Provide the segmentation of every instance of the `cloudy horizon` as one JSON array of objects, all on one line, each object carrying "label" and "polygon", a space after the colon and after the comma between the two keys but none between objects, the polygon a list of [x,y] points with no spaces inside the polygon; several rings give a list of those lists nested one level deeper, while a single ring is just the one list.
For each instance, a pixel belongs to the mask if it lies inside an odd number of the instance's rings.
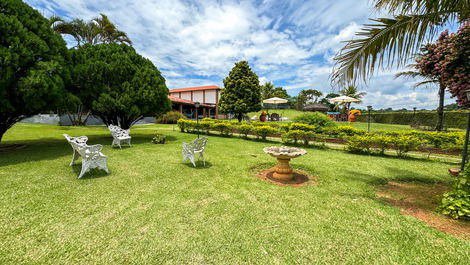
[{"label": "cloudy horizon", "polygon": [[[306,1],[297,0],[281,1],[266,0],[262,1],[239,1],[209,0],[201,1],[179,0],[118,0],[110,1],[88,0],[25,0],[45,16],[58,15],[66,19],[80,18],[88,20],[104,12],[120,30],[125,31],[133,42],[133,46],[138,52],[152,61],[162,72],[169,88],[210,85],[223,86],[223,81],[236,61],[247,60],[260,78],[261,83],[269,81],[285,88],[291,96],[296,96],[301,89],[317,89],[326,94],[334,91],[329,81],[329,76],[334,63],[333,57],[342,46],[342,42],[351,39],[367,19],[379,15],[371,8],[369,0],[346,0],[339,2],[326,0]],[[393,69],[386,71],[380,71],[366,84],[358,84],[359,90],[367,93],[359,107],[370,105],[377,109],[391,107],[395,109],[406,108],[435,109],[438,103],[437,88],[413,89],[415,80],[395,79],[393,75],[401,70]],[[446,105],[456,101],[446,97]]]}]

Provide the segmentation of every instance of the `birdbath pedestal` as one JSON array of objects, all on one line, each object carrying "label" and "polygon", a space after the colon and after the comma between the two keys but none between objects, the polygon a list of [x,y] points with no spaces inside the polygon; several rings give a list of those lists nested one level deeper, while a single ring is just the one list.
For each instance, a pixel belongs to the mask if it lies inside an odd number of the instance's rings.
[{"label": "birdbath pedestal", "polygon": [[267,147],[263,149],[264,152],[272,156],[277,158],[278,164],[274,168],[273,178],[285,181],[293,179],[293,169],[289,163],[291,159],[298,157],[307,153],[306,150],[298,148],[292,147],[280,146],[282,147],[271,146],[273,147]]}]

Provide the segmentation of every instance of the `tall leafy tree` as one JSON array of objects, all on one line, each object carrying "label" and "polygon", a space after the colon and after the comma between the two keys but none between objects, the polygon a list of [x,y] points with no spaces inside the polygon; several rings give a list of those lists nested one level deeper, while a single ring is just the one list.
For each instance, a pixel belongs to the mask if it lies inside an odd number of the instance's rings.
[{"label": "tall leafy tree", "polygon": [[308,90],[303,90],[299,93],[302,94],[304,97],[306,102],[308,102],[317,103],[319,96],[320,98],[323,94],[322,92],[315,89],[306,89]]},{"label": "tall leafy tree", "polygon": [[53,29],[58,33],[70,35],[77,41],[77,47],[87,43],[91,44],[106,43],[110,43],[114,42],[132,44],[132,43],[126,33],[117,29],[117,28],[109,19],[105,14],[100,14],[100,16],[89,21],[85,21],[82,19],[74,19],[68,22],[59,17],[55,16],[50,18],[50,22]]},{"label": "tall leafy tree", "polygon": [[417,53],[422,45],[436,36],[440,27],[462,22],[469,18],[470,10],[470,1],[462,0],[374,0],[376,11],[389,13],[391,17],[374,19],[356,34],[358,38],[348,41],[335,58],[336,62],[331,78],[334,83],[344,84],[353,83],[359,78],[365,80],[378,68],[389,67],[393,65],[402,66],[406,64],[412,54]]},{"label": "tall leafy tree", "polygon": [[339,105],[334,103],[332,103],[329,101],[332,97],[333,98],[340,96],[339,94],[334,93],[330,93],[325,96],[325,97],[320,100],[320,103],[328,106],[330,112],[331,111],[338,111],[339,109]]},{"label": "tall leafy tree", "polygon": [[284,88],[280,87],[275,87],[273,83],[271,82],[266,82],[266,83],[260,86],[262,100],[274,97],[284,98],[285,99],[289,98],[289,96],[287,92]]},{"label": "tall leafy tree", "polygon": [[241,121],[243,117],[246,113],[261,110],[261,96],[259,80],[257,75],[251,69],[247,61],[240,61],[233,67],[228,76],[224,80],[224,88],[221,93],[221,97],[219,101],[219,108],[222,113],[231,113],[236,115],[238,121]]},{"label": "tall leafy tree", "polygon": [[[363,99],[361,98],[367,94],[364,92],[358,92],[357,88],[354,86],[351,85],[339,91],[341,95],[342,95],[354,98],[359,100]],[[351,102],[346,102],[348,103],[344,103],[345,109],[345,110],[349,110],[350,108]],[[357,102],[360,103],[361,101]]]},{"label": "tall leafy tree", "polygon": [[62,38],[49,27],[49,21],[34,9],[19,0],[1,0],[0,5],[0,141],[5,133],[10,127],[23,118],[37,114],[41,111],[52,110],[60,105],[64,99],[70,96],[64,88],[69,79],[68,71],[65,66],[65,61],[68,55],[66,45]]},{"label": "tall leafy tree", "polygon": [[72,50],[72,59],[74,67],[72,72],[74,90],[84,105],[103,120],[106,125],[113,124],[126,129],[145,116],[164,114],[171,109],[171,104],[168,98],[168,89],[160,72],[151,61],[136,53],[135,49],[125,44],[108,43],[95,45],[87,44]]}]

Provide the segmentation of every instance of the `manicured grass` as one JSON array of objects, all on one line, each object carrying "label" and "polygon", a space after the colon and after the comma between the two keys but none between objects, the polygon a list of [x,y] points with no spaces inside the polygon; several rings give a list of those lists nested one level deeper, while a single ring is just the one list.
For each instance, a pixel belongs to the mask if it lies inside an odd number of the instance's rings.
[{"label": "manicured grass", "polygon": [[[448,164],[423,160],[354,155],[339,151],[308,148],[308,154],[292,161],[292,165],[318,177],[319,184],[300,187],[283,187],[261,181],[253,176],[256,171],[271,167],[275,164],[274,159],[263,153],[261,148],[274,144],[241,139],[210,136],[206,151],[207,165],[194,168],[187,162],[181,163],[181,142],[193,140],[196,136],[173,131],[171,126],[139,126],[132,129],[133,147],[120,150],[109,147],[112,139],[105,127],[65,127],[19,124],[5,134],[4,144],[19,143],[28,144],[25,148],[0,153],[0,264],[110,264],[157,264],[161,263],[184,264],[241,264],[466,264],[470,258],[470,242],[442,233],[411,217],[402,215],[397,208],[389,205],[375,195],[377,185],[392,181],[408,181],[412,183],[451,183],[452,179],[446,172]],[[69,167],[72,150],[60,134],[64,133],[74,136],[88,135],[90,144],[104,144],[104,152],[109,158],[110,176],[98,172],[77,180],[79,166]],[[150,144],[154,132],[166,134],[170,141],[164,145]]]}]

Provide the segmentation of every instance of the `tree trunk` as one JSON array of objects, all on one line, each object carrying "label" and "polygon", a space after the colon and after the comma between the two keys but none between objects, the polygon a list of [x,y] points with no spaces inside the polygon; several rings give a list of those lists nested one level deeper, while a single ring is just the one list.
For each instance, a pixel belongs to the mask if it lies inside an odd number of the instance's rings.
[{"label": "tree trunk", "polygon": [[438,118],[436,127],[436,131],[442,131],[444,126],[444,103],[445,91],[446,87],[441,80],[439,83],[439,93],[438,91],[439,99],[439,105],[437,109]]},{"label": "tree trunk", "polygon": [[238,122],[241,122],[243,117],[243,114],[241,113],[240,112],[237,116]]},{"label": "tree trunk", "polygon": [[0,114],[0,144],[1,142],[3,137],[7,130],[11,128],[14,124],[23,118],[24,116],[21,115],[19,116],[14,115],[10,117],[8,113],[4,113],[2,114],[4,115]]}]

